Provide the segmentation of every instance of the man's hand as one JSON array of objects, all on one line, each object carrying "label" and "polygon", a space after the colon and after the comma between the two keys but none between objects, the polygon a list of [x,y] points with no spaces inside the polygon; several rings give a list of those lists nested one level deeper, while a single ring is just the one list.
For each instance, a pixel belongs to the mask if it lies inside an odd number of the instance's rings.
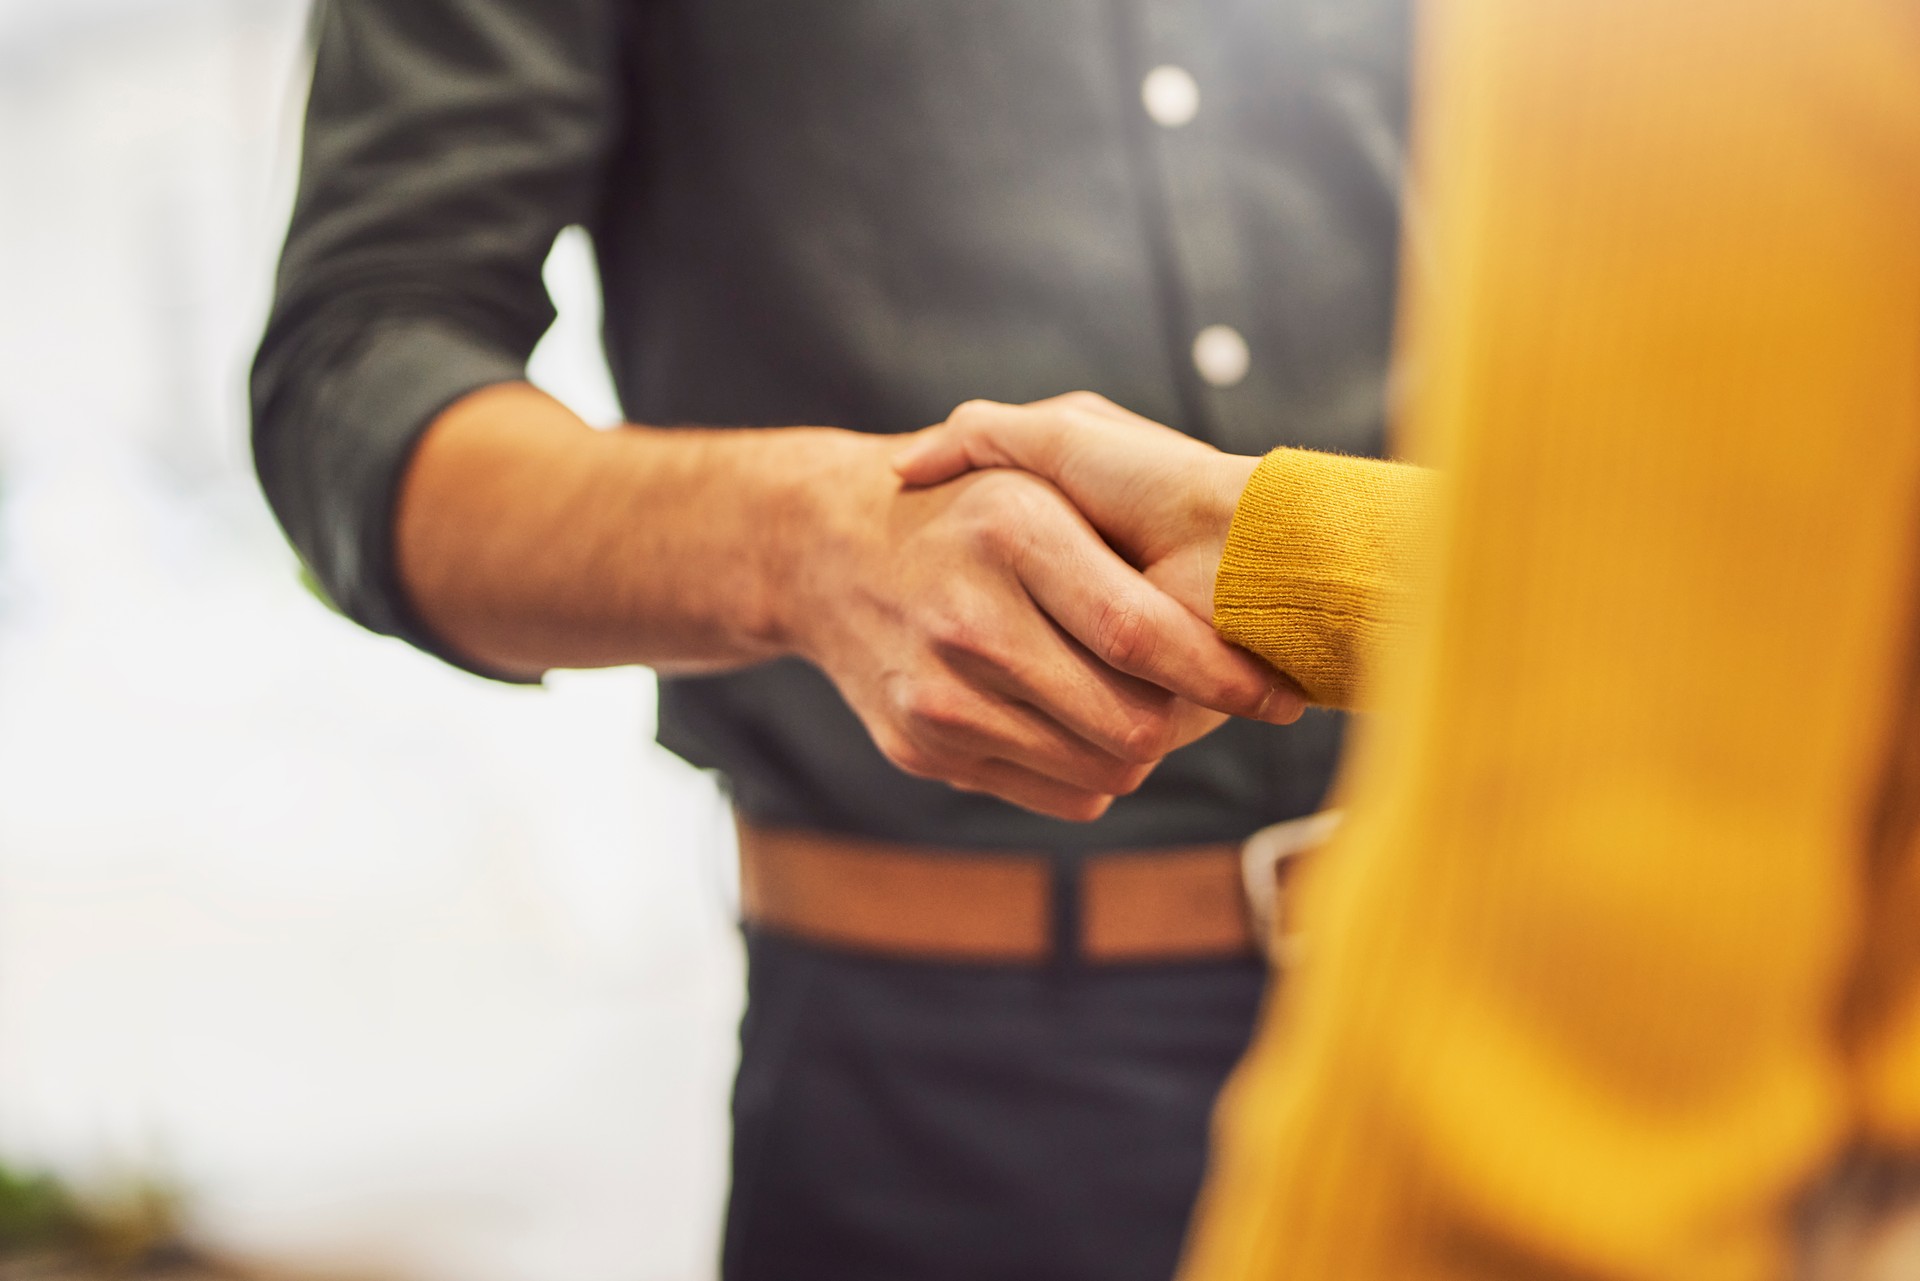
[{"label": "man's hand", "polygon": [[1116,555],[1053,485],[1014,470],[972,475],[932,489],[905,490],[889,466],[897,441],[845,435],[820,446],[796,530],[808,533],[785,541],[796,549],[778,613],[792,646],[831,675],[886,755],[907,772],[999,796],[1035,810],[1071,819],[1097,818],[1116,796],[1136,789],[1166,752],[1211,731],[1227,712],[1285,724],[1298,717],[1304,703],[1296,690],[1260,661],[1230,645]]},{"label": "man's hand", "polygon": [[1091,392],[1075,392],[1025,406],[973,400],[958,407],[944,424],[921,432],[894,457],[895,468],[909,485],[933,485],[979,468],[1019,468],[1054,483],[1122,555],[1202,620],[1211,621],[1214,584],[1235,506],[1260,459],[1229,454],[1130,412]]}]

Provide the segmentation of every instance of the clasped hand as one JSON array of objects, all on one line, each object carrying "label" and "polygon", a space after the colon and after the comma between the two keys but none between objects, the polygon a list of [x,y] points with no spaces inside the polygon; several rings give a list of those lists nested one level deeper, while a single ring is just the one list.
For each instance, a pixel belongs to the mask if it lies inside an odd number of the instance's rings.
[{"label": "clasped hand", "polygon": [[838,471],[837,511],[793,593],[803,617],[790,621],[798,650],[832,675],[884,754],[903,770],[1067,819],[1090,821],[1141,784],[1165,755],[1215,729],[1230,714],[1284,725],[1300,717],[1305,702],[1297,687],[1259,659],[1221,639],[1210,627],[1212,587],[1232,509],[1257,459],[1230,456],[1084,392],[1023,406],[971,401],[906,443],[868,438],[848,448],[885,448],[879,480],[868,465]]}]

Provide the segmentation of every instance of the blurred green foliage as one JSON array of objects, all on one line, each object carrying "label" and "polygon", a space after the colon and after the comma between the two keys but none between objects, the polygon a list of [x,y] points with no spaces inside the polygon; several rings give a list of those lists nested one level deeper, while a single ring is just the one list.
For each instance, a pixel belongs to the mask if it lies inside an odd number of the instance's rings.
[{"label": "blurred green foliage", "polygon": [[135,1275],[155,1264],[167,1265],[180,1261],[189,1253],[180,1242],[180,1198],[169,1189],[151,1181],[134,1181],[109,1192],[82,1197],[51,1175],[23,1173],[0,1164],[0,1262],[27,1256],[69,1258],[118,1274]]},{"label": "blurred green foliage", "polygon": [[21,1174],[0,1164],[0,1254],[58,1246],[75,1238],[80,1232],[80,1215],[72,1195],[52,1176]]}]

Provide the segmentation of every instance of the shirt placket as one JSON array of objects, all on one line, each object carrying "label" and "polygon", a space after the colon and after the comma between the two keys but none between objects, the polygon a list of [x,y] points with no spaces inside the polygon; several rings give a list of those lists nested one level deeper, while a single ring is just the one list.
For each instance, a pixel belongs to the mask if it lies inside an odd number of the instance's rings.
[{"label": "shirt placket", "polygon": [[1169,291],[1181,304],[1168,337],[1200,418],[1192,430],[1222,447],[1258,453],[1275,430],[1270,411],[1281,393],[1270,339],[1259,331],[1248,290],[1247,247],[1226,174],[1237,152],[1233,91],[1219,33],[1205,7],[1186,0],[1137,0],[1132,7],[1131,77],[1139,95],[1133,109],[1143,118],[1143,157],[1166,244],[1162,259],[1171,275]]}]

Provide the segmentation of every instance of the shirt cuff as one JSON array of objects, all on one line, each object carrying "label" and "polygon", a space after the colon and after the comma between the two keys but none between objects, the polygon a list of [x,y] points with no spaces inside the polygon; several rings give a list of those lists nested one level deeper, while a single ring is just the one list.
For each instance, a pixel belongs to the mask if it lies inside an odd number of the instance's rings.
[{"label": "shirt cuff", "polygon": [[372,630],[401,638],[465,670],[494,679],[519,680],[482,667],[445,646],[417,617],[400,583],[393,543],[394,516],[402,477],[423,434],[445,408],[466,395],[487,386],[524,379],[524,364],[505,350],[446,320],[425,317],[388,319],[370,326],[346,356],[323,373],[303,413],[276,424],[282,439],[259,441],[263,475],[277,491],[274,506],[320,587],[341,612]]},{"label": "shirt cuff", "polygon": [[1361,686],[1382,652],[1404,634],[1416,595],[1431,571],[1437,478],[1429,470],[1405,464],[1293,449],[1278,449],[1266,456],[1244,490],[1229,531],[1214,592],[1214,625],[1225,637],[1260,655],[1296,681],[1314,703],[1350,709],[1360,705]]}]

